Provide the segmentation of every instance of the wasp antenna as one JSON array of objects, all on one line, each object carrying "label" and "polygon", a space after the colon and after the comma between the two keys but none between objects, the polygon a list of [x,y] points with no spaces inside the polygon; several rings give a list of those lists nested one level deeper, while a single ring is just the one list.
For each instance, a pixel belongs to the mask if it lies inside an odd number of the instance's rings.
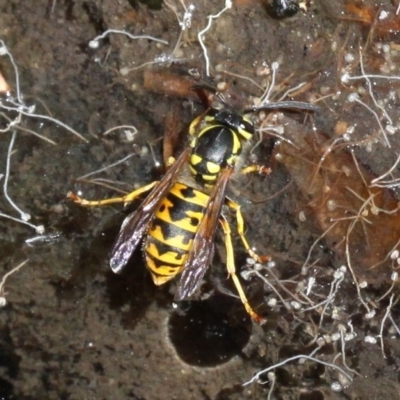
[{"label": "wasp antenna", "polygon": [[199,85],[195,85],[191,86],[191,90],[195,92],[205,107],[209,108],[211,105],[212,99],[211,101],[207,93],[211,93],[214,97],[217,92],[217,90],[213,87],[209,85],[205,84],[197,84]]},{"label": "wasp antenna", "polygon": [[317,112],[319,111],[319,107],[311,103],[296,101],[282,101],[280,102],[270,103],[259,106],[255,106],[247,108],[242,112],[246,113],[255,112],[265,110],[287,109],[303,111],[312,111]]},{"label": "wasp antenna", "polygon": [[224,106],[228,108],[229,108],[229,105],[223,93],[219,92],[216,92],[215,95],[218,99],[223,105]]},{"label": "wasp antenna", "polygon": [[229,107],[229,105],[224,95],[215,88],[207,84],[199,84],[191,87],[191,90],[196,92],[202,102],[208,107],[209,107],[213,108],[211,104],[213,101],[208,97],[206,92],[208,92],[212,94],[224,107]]},{"label": "wasp antenna", "polygon": [[207,91],[213,94],[216,94],[217,92],[217,90],[213,87],[207,84],[203,83],[202,84],[198,84],[191,86],[191,90],[196,92],[201,91]]}]

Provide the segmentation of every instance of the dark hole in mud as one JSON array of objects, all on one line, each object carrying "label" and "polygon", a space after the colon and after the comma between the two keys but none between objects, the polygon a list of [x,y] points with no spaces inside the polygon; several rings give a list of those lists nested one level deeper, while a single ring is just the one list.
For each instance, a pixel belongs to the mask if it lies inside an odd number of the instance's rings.
[{"label": "dark hole in mud", "polygon": [[300,394],[299,400],[324,400],[324,395],[319,391],[311,391],[313,392]]},{"label": "dark hole in mud", "polygon": [[235,398],[241,398],[236,396],[243,396],[243,392],[244,390],[242,385],[238,384],[239,385],[235,385],[232,387],[222,389],[217,395],[216,394],[215,400],[227,400]]},{"label": "dark hole in mud", "polygon": [[220,296],[215,296],[206,301],[200,301],[186,303],[187,307],[185,313],[179,312],[172,314],[169,320],[169,337],[179,357],[187,364],[204,367],[210,367],[225,363],[235,356],[240,354],[250,337],[251,333],[251,321],[236,299]]},{"label": "dark hole in mud", "polygon": [[313,363],[315,364],[310,364],[310,365],[302,374],[302,382],[304,386],[310,386],[317,383],[321,380],[321,378],[325,372],[325,367],[321,364]]},{"label": "dark hole in mud", "polygon": [[9,399],[13,398],[13,386],[11,383],[4,379],[0,378],[0,398],[5,399]]},{"label": "dark hole in mud", "polygon": [[287,370],[288,369],[282,368],[278,368],[275,370],[276,380],[276,381],[280,383],[283,386],[290,387],[294,387],[300,385],[300,381],[298,377]]},{"label": "dark hole in mud", "polygon": [[5,371],[6,379],[0,378],[0,399],[11,399],[13,394],[13,384],[10,382],[18,377],[19,370],[19,366],[21,359],[15,352],[13,347],[9,329],[3,328],[0,332],[2,338],[4,342],[0,346],[0,368]]}]

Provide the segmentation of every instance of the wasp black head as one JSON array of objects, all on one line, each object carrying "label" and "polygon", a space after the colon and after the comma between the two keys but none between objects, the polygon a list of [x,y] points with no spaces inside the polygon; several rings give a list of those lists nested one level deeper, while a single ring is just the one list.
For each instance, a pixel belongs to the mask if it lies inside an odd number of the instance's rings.
[{"label": "wasp black head", "polygon": [[250,120],[245,119],[243,115],[235,111],[227,109],[224,109],[217,112],[214,116],[215,122],[237,131],[239,134],[241,131],[245,131],[247,133],[246,136],[254,134],[254,127]]}]

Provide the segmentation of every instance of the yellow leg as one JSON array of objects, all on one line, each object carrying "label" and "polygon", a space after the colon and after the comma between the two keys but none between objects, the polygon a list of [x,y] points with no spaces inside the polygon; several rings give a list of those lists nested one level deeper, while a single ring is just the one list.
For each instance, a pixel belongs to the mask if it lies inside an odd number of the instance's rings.
[{"label": "yellow leg", "polygon": [[244,174],[253,173],[255,172],[261,174],[265,175],[269,175],[272,171],[269,167],[264,166],[255,164],[252,164],[252,165],[245,167],[240,170],[240,173]]},{"label": "yellow leg", "polygon": [[175,151],[178,142],[180,138],[180,131],[179,124],[180,118],[177,107],[173,106],[171,110],[167,115],[165,119],[164,127],[163,144],[163,156],[164,166],[167,166],[168,161]]},{"label": "yellow leg", "polygon": [[260,256],[251,249],[249,244],[245,236],[244,231],[244,220],[243,215],[241,211],[241,206],[237,203],[227,198],[226,201],[226,205],[235,211],[236,215],[237,226],[237,230],[240,237],[246,250],[250,256],[258,262],[262,263],[270,261],[271,257],[266,255]]},{"label": "yellow leg", "polygon": [[169,168],[175,163],[176,159],[172,156],[168,157],[168,158],[165,163],[167,165],[165,165],[167,169]]},{"label": "yellow leg", "polygon": [[207,110],[197,117],[190,123],[189,130],[189,134],[191,137],[195,137],[197,136],[197,132],[196,132],[198,127],[205,117],[209,112],[209,109]]},{"label": "yellow leg", "polygon": [[74,202],[83,206],[100,206],[112,204],[117,203],[127,203],[131,202],[136,199],[140,195],[149,191],[154,188],[155,185],[158,184],[158,180],[153,182],[127,194],[127,195],[121,197],[117,197],[108,199],[98,200],[87,200],[80,197],[71,192],[67,193],[67,198],[73,200]]},{"label": "yellow leg", "polygon": [[248,301],[245,293],[237,275],[234,260],[234,253],[231,236],[231,232],[229,224],[225,218],[221,216],[220,220],[224,233],[224,238],[226,249],[227,264],[227,268],[229,275],[232,279],[241,300],[248,314],[250,315],[252,319],[259,323],[264,323],[265,321],[262,317],[257,314],[251,307]]}]

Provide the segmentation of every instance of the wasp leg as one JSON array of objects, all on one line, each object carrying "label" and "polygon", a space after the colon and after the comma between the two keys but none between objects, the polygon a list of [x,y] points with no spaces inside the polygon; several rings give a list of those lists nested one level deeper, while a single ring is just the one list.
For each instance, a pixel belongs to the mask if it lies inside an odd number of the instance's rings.
[{"label": "wasp leg", "polygon": [[180,135],[181,129],[179,128],[180,122],[179,115],[176,108],[174,107],[171,112],[167,114],[165,121],[165,125],[163,139],[163,154],[164,166],[168,167],[169,161],[173,155],[175,151],[180,140]]},{"label": "wasp leg", "polygon": [[240,171],[241,174],[256,173],[262,174],[265,175],[269,175],[272,171],[270,168],[262,165],[252,164],[252,165],[242,168]]},{"label": "wasp leg", "polygon": [[176,159],[175,157],[171,156],[165,161],[165,165],[168,170],[174,163],[175,163]]},{"label": "wasp leg", "polygon": [[67,198],[73,200],[74,202],[83,206],[99,206],[112,204],[117,203],[127,203],[131,202],[136,199],[140,195],[149,191],[154,188],[155,185],[159,183],[157,180],[151,183],[131,192],[124,196],[107,199],[99,200],[87,200],[80,197],[71,192],[67,193]]},{"label": "wasp leg", "polygon": [[265,319],[258,315],[251,307],[248,301],[245,293],[237,275],[234,260],[234,251],[231,236],[231,232],[229,224],[227,220],[221,215],[220,221],[224,232],[224,238],[226,249],[226,254],[227,260],[226,264],[229,275],[232,279],[241,300],[247,312],[251,317],[254,320],[259,323],[264,323]]},{"label": "wasp leg", "polygon": [[230,208],[235,211],[236,215],[237,226],[237,230],[240,237],[246,250],[250,256],[258,262],[261,263],[267,262],[271,260],[271,257],[267,255],[261,256],[256,253],[251,249],[249,244],[245,236],[244,231],[244,220],[243,215],[241,211],[241,206],[237,203],[227,198],[226,201],[226,205]]},{"label": "wasp leg", "polygon": [[190,124],[189,127],[189,135],[192,137],[196,137],[197,135],[197,131],[198,127],[204,119],[209,113],[210,110],[207,110],[193,120]]}]

